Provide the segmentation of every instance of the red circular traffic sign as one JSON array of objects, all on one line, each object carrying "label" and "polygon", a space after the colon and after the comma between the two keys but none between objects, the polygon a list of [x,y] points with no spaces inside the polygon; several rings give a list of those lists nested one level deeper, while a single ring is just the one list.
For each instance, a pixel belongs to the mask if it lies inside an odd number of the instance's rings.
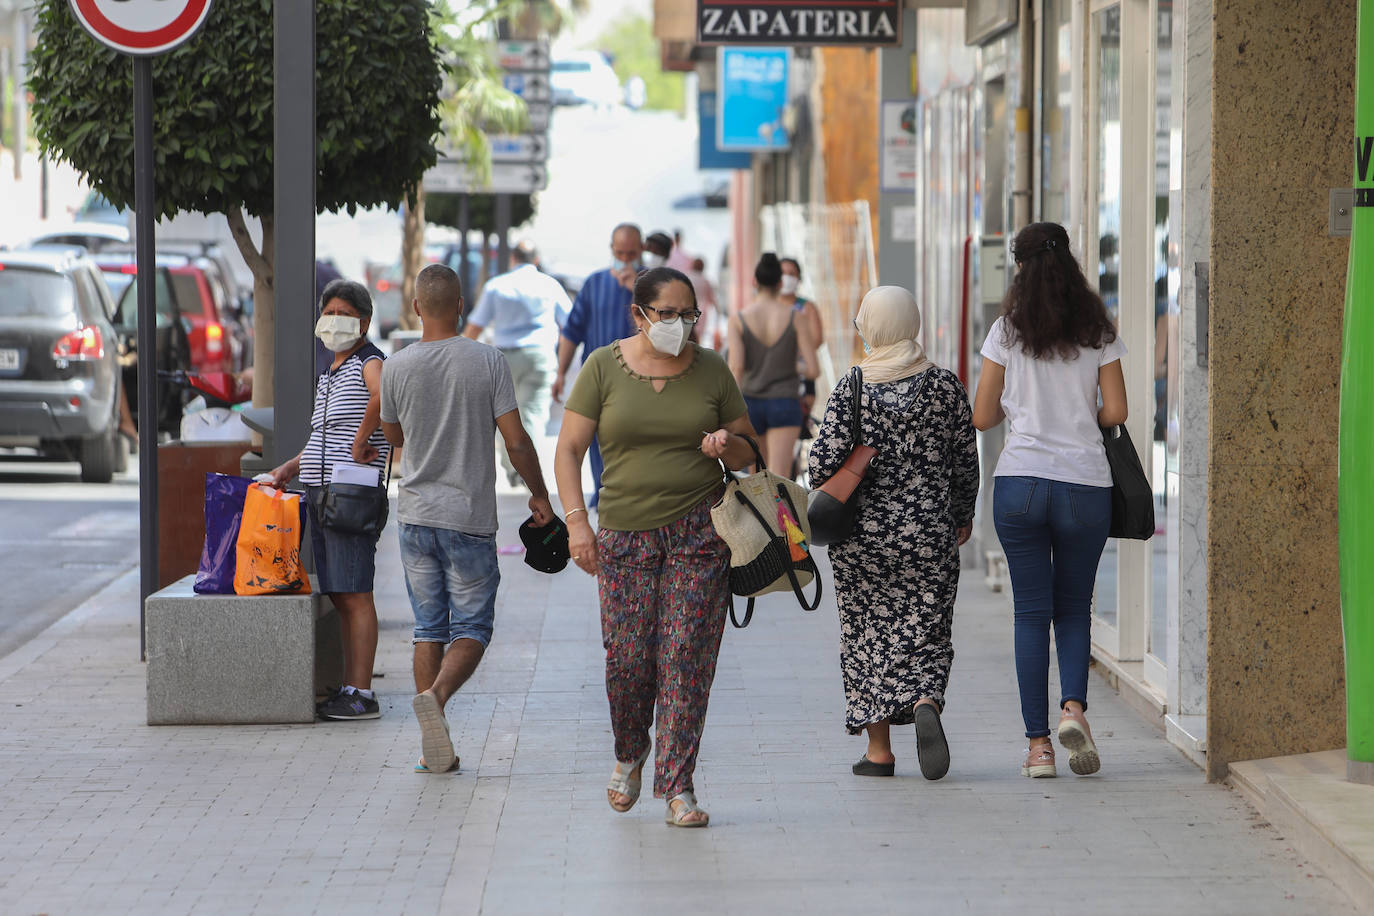
[{"label": "red circular traffic sign", "polygon": [[197,31],[208,15],[212,0],[70,0],[73,11],[85,29],[100,42],[125,54],[147,56],[164,53],[183,43]]}]

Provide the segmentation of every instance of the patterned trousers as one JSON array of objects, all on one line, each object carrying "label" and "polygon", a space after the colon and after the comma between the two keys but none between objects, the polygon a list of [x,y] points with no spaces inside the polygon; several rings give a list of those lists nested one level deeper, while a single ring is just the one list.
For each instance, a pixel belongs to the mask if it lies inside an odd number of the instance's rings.
[{"label": "patterned trousers", "polygon": [[729,603],[728,546],[716,535],[708,513],[714,497],[698,504],[683,518],[648,532],[601,529],[597,536],[600,568],[599,581],[603,643],[606,653],[606,680],[617,761],[635,761],[650,745],[650,723],[655,724],[654,797],[668,798],[693,789],[693,775]]}]

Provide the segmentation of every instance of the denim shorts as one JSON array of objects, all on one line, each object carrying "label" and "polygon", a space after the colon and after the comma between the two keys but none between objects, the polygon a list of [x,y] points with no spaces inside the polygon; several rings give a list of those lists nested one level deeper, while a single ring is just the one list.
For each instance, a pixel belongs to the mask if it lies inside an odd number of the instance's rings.
[{"label": "denim shorts", "polygon": [[376,548],[379,535],[362,535],[326,529],[319,524],[313,501],[306,499],[315,569],[315,583],[317,591],[322,594],[369,593],[374,590]]},{"label": "denim shorts", "polygon": [[753,398],[745,397],[750,422],[756,432],[762,435],[772,428],[801,427],[803,417],[799,397],[769,398]]},{"label": "denim shorts", "polygon": [[484,646],[489,644],[493,631],[495,598],[500,579],[495,537],[487,535],[473,535],[454,530],[402,523],[398,524],[401,559],[415,621],[413,643],[450,643],[462,638],[477,640]]}]

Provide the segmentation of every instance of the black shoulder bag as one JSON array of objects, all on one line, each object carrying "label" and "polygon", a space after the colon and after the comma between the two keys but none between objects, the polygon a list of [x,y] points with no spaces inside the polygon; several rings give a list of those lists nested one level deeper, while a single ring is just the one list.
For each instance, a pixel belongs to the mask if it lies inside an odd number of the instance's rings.
[{"label": "black shoulder bag", "polygon": [[1124,424],[1102,429],[1104,445],[1113,480],[1111,497],[1112,515],[1109,535],[1116,538],[1148,540],[1155,532],[1154,496],[1151,484],[1143,469],[1137,453]]},{"label": "black shoulder bag", "polygon": [[819,487],[811,491],[808,498],[807,512],[813,544],[822,546],[840,543],[853,533],[862,500],[859,488],[877,454],[876,449],[862,443],[862,394],[863,378],[861,369],[856,366],[850,371],[853,386],[852,403],[851,452],[837,471]]}]

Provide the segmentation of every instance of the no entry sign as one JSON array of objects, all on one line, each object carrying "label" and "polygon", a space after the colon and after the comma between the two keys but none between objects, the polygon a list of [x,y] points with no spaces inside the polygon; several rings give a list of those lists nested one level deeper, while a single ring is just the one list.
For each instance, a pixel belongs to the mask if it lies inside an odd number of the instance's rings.
[{"label": "no entry sign", "polygon": [[100,42],[122,53],[140,56],[158,55],[172,49],[189,39],[203,23],[209,12],[211,0],[70,0],[74,13],[85,29]]}]

